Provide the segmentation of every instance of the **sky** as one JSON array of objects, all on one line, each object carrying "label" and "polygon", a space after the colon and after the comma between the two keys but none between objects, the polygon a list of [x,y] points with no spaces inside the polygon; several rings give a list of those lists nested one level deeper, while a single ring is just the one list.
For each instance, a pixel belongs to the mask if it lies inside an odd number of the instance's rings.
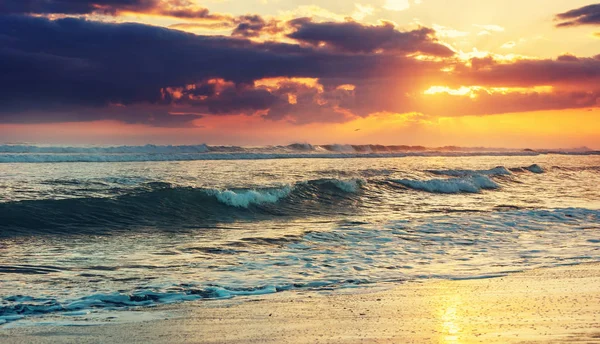
[{"label": "sky", "polygon": [[600,4],[584,0],[368,0],[342,1],[271,0],[2,0],[0,4],[0,141],[6,143],[103,144],[173,144],[264,145],[303,142],[318,144],[401,144],[435,146],[455,145],[518,148],[600,148]]}]

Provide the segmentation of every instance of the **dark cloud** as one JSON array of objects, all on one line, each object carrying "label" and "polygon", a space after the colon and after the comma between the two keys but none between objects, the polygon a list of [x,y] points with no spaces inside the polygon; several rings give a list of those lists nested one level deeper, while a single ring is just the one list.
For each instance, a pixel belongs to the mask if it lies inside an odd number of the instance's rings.
[{"label": "dark cloud", "polygon": [[5,123],[37,124],[44,123],[71,122],[83,122],[113,120],[129,124],[142,124],[157,127],[171,127],[175,128],[194,127],[193,121],[202,118],[202,115],[192,114],[171,114],[168,108],[144,105],[136,105],[128,107],[112,106],[101,108],[73,107],[56,108],[49,110],[45,109],[19,112],[0,113],[0,122]]},{"label": "dark cloud", "polygon": [[283,30],[279,26],[279,21],[273,19],[267,20],[258,15],[248,15],[236,16],[212,13],[207,9],[199,6],[190,0],[4,0],[0,4],[0,14],[39,14],[44,15],[53,14],[76,15],[85,15],[94,14],[114,16],[125,13],[139,13],[190,20],[192,22],[173,24],[169,28],[184,30],[232,30],[232,35],[242,37],[257,37],[263,34],[275,34]]},{"label": "dark cloud", "polygon": [[460,65],[454,73],[450,74],[446,81],[448,85],[460,86],[465,85],[475,85],[503,87],[523,87],[546,86],[590,88],[600,86],[600,60],[593,58],[579,58],[572,55],[563,55],[554,60],[549,59],[539,60],[532,59],[518,60],[510,63],[500,62],[490,59],[474,59],[471,68]]},{"label": "dark cloud", "polygon": [[556,20],[561,21],[561,22],[555,25],[558,27],[568,27],[586,25],[600,25],[600,4],[594,4],[586,6],[556,15]]},{"label": "dark cloud", "polygon": [[211,14],[208,9],[199,7],[189,0],[2,0],[0,3],[0,13],[9,14],[56,14],[79,15],[91,14],[114,15],[124,12],[144,13],[181,18],[192,19],[206,19],[217,20],[230,18],[231,17],[215,14]]},{"label": "dark cloud", "polygon": [[167,87],[180,87],[213,78],[221,78],[236,84],[247,83],[266,77],[359,78],[382,77],[389,74],[384,69],[393,68],[400,73],[404,70],[412,70],[414,65],[424,63],[397,56],[352,56],[281,43],[256,43],[242,39],[199,36],[167,29],[137,24],[111,24],[69,18],[52,21],[44,18],[16,16],[0,16],[0,37],[5,37],[0,52],[0,91],[1,113],[60,108],[68,105],[100,107],[111,104],[164,103],[160,89]]},{"label": "dark cloud", "polygon": [[68,14],[86,14],[95,13],[99,11],[107,13],[114,12],[118,9],[128,7],[149,8],[147,1],[139,0],[101,0],[97,1],[59,0],[5,0],[0,3],[0,13],[9,14],[49,14],[53,13]]},{"label": "dark cloud", "polygon": [[278,20],[267,20],[258,15],[250,15],[234,16],[226,14],[216,14],[203,7],[198,7],[192,0],[4,0],[0,4],[0,14],[37,14],[46,15],[50,14],[81,15],[96,14],[114,16],[125,13],[139,13],[184,19],[192,21],[188,23],[171,24],[170,28],[184,30],[193,30],[197,29],[208,30],[233,30],[231,35],[243,37],[257,37],[263,34],[274,34],[280,31]]},{"label": "dark cloud", "polygon": [[185,31],[202,30],[225,30],[233,28],[233,24],[230,21],[204,22],[201,21],[199,22],[179,23],[170,25],[168,28],[181,30]]},{"label": "dark cloud", "polygon": [[280,120],[285,119],[297,124],[302,124],[314,122],[343,122],[348,120],[348,114],[353,112],[348,106],[355,97],[354,91],[335,88],[328,89],[321,86],[317,87],[296,82],[290,81],[286,81],[278,84],[277,89],[273,92],[282,100],[273,105],[264,117],[270,120]]},{"label": "dark cloud", "polygon": [[267,110],[281,100],[278,96],[263,88],[257,88],[252,85],[244,84],[237,84],[217,79],[206,82],[198,83],[194,85],[188,85],[185,89],[165,90],[165,97],[171,98],[167,102],[179,104],[188,105],[206,112],[213,114],[252,114],[261,110]]},{"label": "dark cloud", "polygon": [[422,27],[416,30],[404,32],[396,30],[393,24],[387,23],[377,26],[365,25],[355,22],[346,22],[340,23],[336,22],[316,23],[309,18],[298,18],[288,23],[296,30],[287,37],[317,46],[323,44],[330,46],[335,49],[348,52],[359,53],[370,53],[378,51],[392,51],[408,53],[414,53],[419,52],[424,54],[447,57],[454,55],[453,51],[446,46],[438,43],[434,36],[435,32],[433,29]]},{"label": "dark cloud", "polygon": [[233,36],[250,37],[257,37],[263,34],[273,35],[281,32],[285,29],[281,27],[279,21],[275,20],[267,20],[258,15],[246,15],[244,16],[240,16],[234,19],[233,23],[237,24],[232,33]]},{"label": "dark cloud", "polygon": [[179,107],[199,112],[220,115],[242,114],[249,115],[260,115],[269,120],[288,120],[295,123],[324,122],[338,122],[346,119],[345,110],[342,104],[345,100],[352,99],[354,95],[352,90],[338,88],[330,89],[324,89],[322,85],[306,83],[292,79],[284,79],[273,82],[268,86],[260,83],[252,84],[237,84],[219,79],[214,79],[181,88],[170,88],[163,91],[169,103],[175,104]]},{"label": "dark cloud", "polygon": [[114,16],[125,13],[141,13],[189,20],[192,22],[174,24],[169,27],[176,29],[189,30],[199,29],[218,30],[232,29],[232,36],[249,37],[257,37],[264,33],[272,35],[280,32],[284,29],[280,26],[280,22],[273,19],[268,20],[258,15],[248,15],[236,16],[212,13],[207,9],[199,6],[191,0],[3,0],[0,4],[0,14],[26,14],[47,15],[51,14],[78,15],[85,15],[94,14]]},{"label": "dark cloud", "polygon": [[[51,20],[41,17],[3,15],[0,21],[0,123],[37,123],[110,119],[159,126],[189,126],[200,115],[222,115],[241,114],[262,116],[271,120],[287,120],[295,123],[338,122],[380,111],[395,112],[422,112],[428,114],[486,114],[498,111],[574,108],[599,105],[597,98],[600,81],[600,59],[564,55],[554,60],[523,60],[502,63],[491,58],[473,59],[468,66],[453,57],[422,61],[406,56],[413,52],[426,53],[424,46],[437,45],[431,29],[401,32],[387,26],[365,26],[354,23],[324,23],[331,31],[306,19],[293,23],[299,44],[249,41],[257,31],[270,30],[268,22],[247,15],[243,21],[250,24],[235,37],[201,36],[174,30],[138,24],[112,24],[73,18]],[[477,98],[437,95],[439,103],[421,93],[433,85],[456,87],[475,85],[490,87],[529,87],[547,85],[557,88],[553,93],[480,94]],[[352,39],[336,38],[335,32],[358,36]],[[391,38],[379,39],[380,31],[391,33]],[[265,83],[265,78],[277,78],[276,83]],[[310,83],[296,78],[312,78]]]},{"label": "dark cloud", "polygon": [[33,103],[44,106],[53,104],[76,103],[83,105],[102,106],[111,103],[130,104],[140,102],[156,103],[161,100],[160,90],[164,87],[186,85],[210,77],[220,77],[237,81],[253,80],[264,76],[269,68],[275,69],[279,75],[286,65],[286,57],[262,51],[249,42],[239,42],[229,39],[203,37],[160,28],[134,24],[108,24],[75,19],[64,19],[53,21],[41,18],[6,16],[0,18],[0,34],[10,38],[0,49],[1,98],[4,111],[9,110],[14,103]]},{"label": "dark cloud", "polygon": [[557,61],[566,62],[578,62],[579,60],[579,58],[574,55],[570,54],[562,54],[564,55],[560,55],[557,59]]}]

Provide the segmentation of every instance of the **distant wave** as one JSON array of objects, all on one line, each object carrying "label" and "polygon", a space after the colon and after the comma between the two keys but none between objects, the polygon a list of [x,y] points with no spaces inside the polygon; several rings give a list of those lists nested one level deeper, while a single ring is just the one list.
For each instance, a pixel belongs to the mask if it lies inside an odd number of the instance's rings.
[{"label": "distant wave", "polygon": [[442,175],[457,177],[471,176],[475,175],[498,176],[507,175],[511,175],[511,172],[503,166],[499,166],[493,169],[485,170],[435,170],[429,171],[435,174]]},{"label": "distant wave", "polygon": [[524,168],[527,170],[533,173],[540,174],[545,172],[545,170],[540,166],[536,164],[532,165]]},{"label": "distant wave", "polygon": [[536,164],[534,164],[529,166],[523,167],[513,168],[509,169],[513,172],[525,172],[529,171],[529,172],[537,174],[541,174],[546,172],[545,169],[540,166]]},{"label": "distant wave", "polygon": [[394,180],[394,182],[398,183],[408,188],[434,193],[444,193],[448,194],[465,193],[477,193],[484,189],[498,189],[499,185],[486,176],[480,175],[471,176],[462,178],[439,179],[423,180],[425,181],[404,179],[400,180]]},{"label": "distant wave", "polygon": [[391,153],[387,154],[379,153],[363,154],[355,153],[351,154],[331,153],[309,153],[305,154],[295,153],[225,153],[179,154],[175,153],[169,154],[55,154],[0,154],[0,163],[54,163],[77,162],[123,162],[180,161],[223,160],[256,160],[279,159],[309,159],[313,158],[330,159],[361,158],[399,158],[413,156],[433,157],[440,156],[452,157],[467,156],[502,156],[506,155],[525,156],[530,156],[530,153],[501,153],[495,152],[481,153],[425,152],[423,153]]},{"label": "distant wave", "polygon": [[194,145],[176,146],[169,145],[163,146],[156,145],[104,147],[100,146],[84,146],[80,147],[68,146],[5,145],[0,145],[0,163],[48,163],[71,162],[126,162],[159,161],[218,160],[244,160],[267,159],[304,158],[373,158],[419,156],[532,156],[548,153],[555,154],[600,154],[596,151],[562,151],[564,152],[475,148],[449,147],[429,148],[421,146],[379,145],[345,145],[341,144],[323,145],[314,145],[303,143],[284,146],[251,147]]},{"label": "distant wave", "polygon": [[464,170],[460,169],[452,170],[432,170],[428,172],[438,175],[442,175],[454,177],[463,177],[480,175],[489,176],[507,176],[512,175],[512,172],[529,172],[537,174],[541,174],[546,172],[544,168],[534,163],[533,165],[508,169],[503,166],[499,166],[491,169],[485,170]]},{"label": "distant wave", "polygon": [[0,145],[0,153],[27,153],[50,154],[173,154],[196,153],[204,153],[209,151],[208,146],[204,144],[198,145],[171,146],[173,145],[160,146],[147,144],[142,146],[124,146],[102,147],[103,146],[87,147],[59,146],[44,146],[22,145]]}]

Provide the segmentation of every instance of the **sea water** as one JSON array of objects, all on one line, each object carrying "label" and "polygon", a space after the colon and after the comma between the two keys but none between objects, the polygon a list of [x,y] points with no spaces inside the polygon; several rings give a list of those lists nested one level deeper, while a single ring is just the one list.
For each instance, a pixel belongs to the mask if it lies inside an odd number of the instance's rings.
[{"label": "sea water", "polygon": [[375,146],[321,146],[299,145],[246,149],[239,147],[179,146],[66,147],[0,145],[0,324],[11,324],[34,318],[79,316],[101,311],[141,309],[159,304],[218,299],[295,290],[343,290],[433,278],[454,279],[493,277],[533,268],[600,261],[600,156],[596,154],[543,154],[532,152],[444,150],[434,151]]}]

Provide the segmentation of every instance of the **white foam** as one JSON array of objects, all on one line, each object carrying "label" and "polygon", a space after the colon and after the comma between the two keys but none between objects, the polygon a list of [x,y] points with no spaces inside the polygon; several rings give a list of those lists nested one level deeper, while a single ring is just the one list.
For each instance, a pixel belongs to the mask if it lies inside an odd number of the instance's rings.
[{"label": "white foam", "polygon": [[[465,279],[496,277],[514,271],[549,265],[598,261],[598,255],[594,249],[598,243],[596,230],[600,214],[598,210],[569,208],[550,210],[527,210],[441,214],[433,216],[397,219],[384,223],[379,222],[341,225],[324,231],[308,231],[282,247],[278,245],[272,249],[261,246],[259,256],[252,249],[231,259],[237,263],[218,270],[208,270],[201,260],[191,266],[183,281],[178,282],[180,269],[173,271],[176,275],[169,275],[169,270],[145,272],[158,278],[143,290],[139,290],[139,280],[121,287],[111,283],[99,286],[110,290],[95,290],[98,285],[92,286],[92,294],[86,291],[89,281],[83,289],[69,288],[31,289],[37,294],[51,293],[45,298],[35,298],[22,295],[4,298],[4,314],[0,314],[0,325],[23,321],[25,325],[33,324],[72,325],[74,321],[60,317],[52,317],[47,321],[29,320],[38,315],[53,313],[62,316],[87,318],[75,320],[87,325],[89,320],[104,321],[110,311],[204,299],[221,299],[239,296],[269,294],[287,290],[320,288],[335,289],[357,286],[364,284],[375,285],[401,280],[432,278]],[[190,276],[204,276],[206,271],[214,271],[210,281],[189,282]],[[216,261],[208,258],[204,263],[212,266]],[[499,259],[506,264],[488,264]],[[140,320],[141,313],[128,318]],[[196,239],[190,238],[190,245],[197,245]],[[486,177],[472,179],[484,183]],[[119,318],[128,317],[119,312]],[[523,237],[536,237],[525,241]],[[231,261],[223,259],[223,265]],[[123,247],[131,246],[125,242]]]},{"label": "white foam", "polygon": [[238,191],[226,190],[222,191],[218,190],[211,190],[209,193],[215,196],[219,202],[235,207],[243,208],[247,208],[251,205],[258,205],[266,203],[276,203],[281,199],[286,197],[291,193],[293,188],[288,186],[279,189],[263,190],[256,190]]},{"label": "white foam", "polygon": [[331,183],[339,189],[345,192],[350,193],[355,193],[359,191],[361,187],[365,184],[365,181],[361,179],[343,180],[335,179],[331,179]]},{"label": "white foam", "polygon": [[276,286],[269,285],[254,289],[242,290],[231,290],[223,288],[216,287],[209,289],[218,299],[227,298],[231,298],[235,296],[255,296],[259,295],[272,294],[277,292]]},{"label": "white foam", "polygon": [[426,180],[424,181],[403,179],[394,181],[409,188],[434,193],[445,193],[449,194],[462,193],[477,193],[484,189],[496,189],[500,186],[486,176],[477,175],[463,178],[437,179]]}]

